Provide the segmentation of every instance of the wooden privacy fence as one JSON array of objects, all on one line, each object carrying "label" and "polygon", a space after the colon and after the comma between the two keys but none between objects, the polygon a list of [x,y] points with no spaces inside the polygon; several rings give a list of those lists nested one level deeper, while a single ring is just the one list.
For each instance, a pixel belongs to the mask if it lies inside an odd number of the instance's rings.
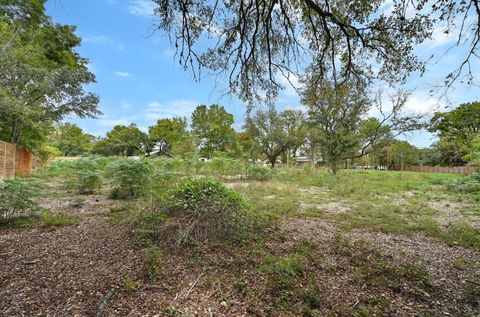
[{"label": "wooden privacy fence", "polygon": [[[467,166],[449,167],[431,166],[404,166],[403,169],[405,171],[423,172],[432,173],[450,173],[468,175],[474,172],[475,171],[473,167]],[[395,170],[401,170],[401,168],[396,166]]]},{"label": "wooden privacy fence", "polygon": [[32,152],[29,151],[23,146],[0,141],[0,179],[3,178],[14,177],[15,175],[19,175],[26,176],[31,174],[36,165],[36,159]]}]

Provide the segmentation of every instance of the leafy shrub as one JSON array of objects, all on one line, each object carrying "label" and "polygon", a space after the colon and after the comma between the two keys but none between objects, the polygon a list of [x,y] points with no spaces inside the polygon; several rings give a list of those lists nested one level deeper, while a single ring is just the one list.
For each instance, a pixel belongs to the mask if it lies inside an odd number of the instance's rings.
[{"label": "leafy shrub", "polygon": [[42,164],[46,163],[51,159],[58,156],[61,156],[62,154],[61,150],[56,147],[48,145],[43,145],[45,146],[42,146],[38,154],[40,161]]},{"label": "leafy shrub", "polygon": [[462,177],[458,179],[451,181],[447,182],[446,185],[447,186],[449,190],[457,192],[468,193],[476,193],[480,192],[480,173],[476,173],[468,176]]},{"label": "leafy shrub", "polygon": [[247,172],[247,179],[252,180],[259,181],[263,181],[270,180],[272,177],[273,173],[272,169],[264,167],[252,165],[248,167]]},{"label": "leafy shrub", "polygon": [[218,182],[206,179],[195,179],[183,182],[176,191],[173,199],[173,203],[168,213],[171,218],[165,223],[159,236],[164,240],[170,240],[173,238],[175,244],[180,245],[185,245],[195,243],[199,243],[208,240],[225,240],[230,237],[238,237],[240,232],[239,229],[245,225],[245,206],[241,196]]},{"label": "leafy shrub", "polygon": [[75,172],[76,179],[75,180],[75,186],[80,194],[92,194],[97,190],[101,188],[102,182],[102,175],[100,172],[98,163],[92,159],[83,158],[75,162],[76,171]]},{"label": "leafy shrub", "polygon": [[146,192],[150,179],[150,175],[153,171],[152,164],[148,161],[143,159],[137,160],[127,158],[125,159],[114,162],[108,166],[109,174],[113,181],[113,188],[110,194],[110,198],[115,199],[127,199],[138,198]]},{"label": "leafy shrub", "polygon": [[75,171],[75,161],[71,160],[55,160],[36,172],[34,176],[43,177],[62,177],[68,175],[72,175]]},{"label": "leafy shrub", "polygon": [[7,179],[0,183],[0,220],[9,220],[20,215],[37,211],[39,209],[39,205],[32,199],[39,195],[40,189],[39,184],[33,180],[27,179],[15,179]]}]

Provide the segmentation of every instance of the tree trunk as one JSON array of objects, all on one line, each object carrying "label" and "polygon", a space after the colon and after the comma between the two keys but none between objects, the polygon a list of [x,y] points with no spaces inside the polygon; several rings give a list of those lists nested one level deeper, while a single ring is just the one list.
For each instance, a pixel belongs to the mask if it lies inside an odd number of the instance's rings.
[{"label": "tree trunk", "polygon": [[270,166],[272,170],[275,166],[275,161],[277,160],[273,159],[270,159]]},{"label": "tree trunk", "polygon": [[337,172],[337,164],[336,162],[332,162],[331,165],[331,169],[334,176],[336,176]]},{"label": "tree trunk", "polygon": [[9,142],[13,144],[15,140],[17,126],[17,122],[16,118],[13,122],[10,135]]}]

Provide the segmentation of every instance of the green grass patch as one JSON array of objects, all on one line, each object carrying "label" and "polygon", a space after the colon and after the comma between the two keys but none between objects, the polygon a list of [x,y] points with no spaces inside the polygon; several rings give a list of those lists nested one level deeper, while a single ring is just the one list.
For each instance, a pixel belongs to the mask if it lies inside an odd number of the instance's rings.
[{"label": "green grass patch", "polygon": [[71,225],[75,224],[78,220],[78,218],[63,214],[57,213],[47,212],[45,212],[41,214],[40,219],[40,226],[44,228],[46,228],[53,229],[62,226]]}]

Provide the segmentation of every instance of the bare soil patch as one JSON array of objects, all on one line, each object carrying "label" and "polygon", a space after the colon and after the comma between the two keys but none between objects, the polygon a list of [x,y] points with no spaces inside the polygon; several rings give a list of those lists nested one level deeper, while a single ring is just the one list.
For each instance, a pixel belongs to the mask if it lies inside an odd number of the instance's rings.
[{"label": "bare soil patch", "polygon": [[76,226],[65,226],[53,231],[40,229],[13,229],[0,232],[0,303],[0,316],[43,315],[61,316],[70,315],[96,315],[104,297],[126,277],[140,274],[141,260],[130,242],[127,234],[119,228],[111,226],[103,216],[86,217]]},{"label": "bare soil patch", "polygon": [[470,211],[474,209],[472,205],[462,202],[447,200],[433,200],[428,202],[429,207],[439,212],[439,215],[433,218],[441,225],[447,227],[453,223],[458,222],[466,222],[475,227],[476,228],[480,228],[480,217],[476,214]]},{"label": "bare soil patch", "polygon": [[[439,241],[419,233],[409,237],[366,230],[354,230],[350,232],[343,232],[332,222],[319,219],[307,218],[290,219],[282,224],[280,228],[284,235],[291,237],[285,244],[290,244],[296,241],[308,241],[314,244],[319,262],[318,280],[324,285],[325,297],[333,303],[342,302],[348,307],[354,307],[360,305],[370,305],[374,302],[383,302],[384,307],[379,311],[388,312],[396,316],[411,316],[422,315],[427,312],[432,315],[475,316],[480,314],[480,307],[478,302],[467,302],[466,290],[469,284],[478,285],[480,278],[480,253],[470,249],[456,246],[448,246]],[[398,289],[398,293],[383,289],[378,285],[367,286],[359,277],[359,267],[351,259],[339,257],[329,251],[330,246],[334,245],[339,238],[338,233],[341,233],[354,243],[365,241],[385,256],[385,265],[400,265],[404,267],[417,266],[425,267],[433,284],[432,291],[418,291],[409,287],[405,290]],[[417,295],[411,297],[410,292]]]}]

